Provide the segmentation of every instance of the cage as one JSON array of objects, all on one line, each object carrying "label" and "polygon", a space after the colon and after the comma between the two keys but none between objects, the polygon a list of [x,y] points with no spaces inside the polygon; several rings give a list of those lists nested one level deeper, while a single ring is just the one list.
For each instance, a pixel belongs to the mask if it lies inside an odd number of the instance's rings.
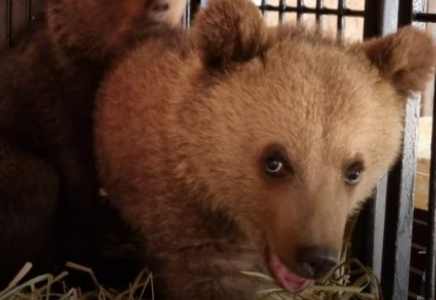
[{"label": "cage", "polygon": [[[385,299],[391,300],[414,299],[436,300],[436,250],[436,125],[433,121],[436,112],[433,108],[435,83],[432,83],[424,94],[410,99],[406,109],[404,140],[402,154],[393,170],[381,180],[370,201],[360,215],[359,222],[354,234],[355,251],[354,255],[374,270],[375,274],[380,278]],[[400,26],[412,24],[425,30],[436,36],[436,0],[253,0],[258,6],[268,24],[273,25],[291,21],[302,21],[309,25],[318,24],[331,34],[350,39],[360,40],[393,32]],[[18,40],[19,35],[42,8],[45,0],[0,0],[0,48],[10,47]],[[189,27],[195,13],[201,5],[206,5],[207,0],[192,0],[188,2],[184,23]]]}]

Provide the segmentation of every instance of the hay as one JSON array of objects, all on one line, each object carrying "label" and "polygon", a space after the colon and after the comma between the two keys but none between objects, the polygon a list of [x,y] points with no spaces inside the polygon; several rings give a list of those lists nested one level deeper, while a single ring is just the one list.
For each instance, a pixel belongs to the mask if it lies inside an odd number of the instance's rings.
[{"label": "hay", "polygon": [[21,284],[17,284],[27,273],[31,269],[31,264],[27,263],[5,290],[0,292],[0,300],[89,300],[139,300],[144,299],[144,295],[147,289],[150,289],[151,295],[151,300],[154,300],[153,278],[152,274],[146,274],[146,272],[141,272],[130,286],[124,291],[118,291],[111,289],[107,289],[100,285],[91,269],[72,263],[67,263],[67,267],[88,273],[90,277],[94,282],[95,286],[95,290],[88,292],[82,292],[80,288],[68,288],[63,281],[68,275],[66,271],[55,277],[49,274],[39,276]]},{"label": "hay", "polygon": [[[30,269],[30,264],[26,264],[6,290],[0,292],[0,300],[16,300],[20,299],[39,300],[55,299],[60,300],[92,300],[96,299],[103,300],[142,300],[147,289],[151,291],[151,300],[154,300],[153,279],[152,274],[141,273],[126,291],[118,291],[104,288],[98,281],[91,269],[72,263],[67,263],[68,267],[88,273],[96,287],[94,291],[83,293],[80,288],[67,288],[63,281],[69,273],[64,272],[55,277],[49,274],[36,277],[22,284],[18,284]],[[253,280],[257,280],[263,283],[265,289],[258,291],[259,299],[270,300],[349,300],[353,299],[360,300],[383,300],[379,283],[372,271],[364,266],[358,260],[352,259],[343,263],[337,267],[330,278],[319,284],[309,287],[301,295],[290,295],[278,286],[272,278],[264,274],[252,272],[241,272],[246,276],[250,276]],[[53,292],[55,285],[57,291],[61,286],[61,292]],[[367,292],[368,287],[373,292]],[[354,278],[353,283],[350,278]]]},{"label": "hay", "polygon": [[[262,282],[267,287],[258,292],[259,298],[267,300],[348,300],[354,299],[363,300],[383,300],[380,285],[376,277],[371,270],[362,265],[359,261],[354,259],[349,262],[344,262],[336,268],[329,279],[319,284],[311,286],[299,295],[291,295],[278,286],[271,277],[259,273],[249,272],[242,273]],[[351,282],[352,278],[356,278]]]},{"label": "hay", "polygon": [[358,215],[356,215],[348,222],[345,234],[344,244],[341,255],[341,264],[337,266],[328,279],[312,286],[308,288],[299,295],[291,295],[278,286],[272,278],[263,274],[252,272],[242,272],[243,274],[261,282],[266,286],[264,290],[258,291],[259,297],[264,300],[358,300],[383,300],[382,290],[379,281],[374,273],[371,269],[366,267],[357,260],[351,257],[351,243],[352,233],[356,224]]},{"label": "hay", "polygon": [[[379,282],[371,269],[364,266],[357,260],[351,257],[351,234],[354,228],[356,217],[348,223],[341,259],[342,263],[333,271],[331,276],[326,280],[308,288],[302,293],[298,295],[291,295],[278,286],[272,278],[264,274],[259,273],[242,271],[242,276],[248,276],[255,280],[260,281],[264,288],[257,292],[259,299],[270,300],[383,300]],[[65,285],[64,281],[69,272],[64,272],[56,276],[48,274],[39,276],[20,284],[33,265],[28,262],[4,291],[0,291],[0,300],[95,300],[143,300],[146,290],[150,296],[154,300],[153,275],[144,271],[139,274],[133,283],[124,291],[118,291],[111,289],[107,289],[100,284],[91,269],[72,263],[68,263],[67,267],[87,273],[95,284],[95,290],[90,292],[83,292],[77,287],[70,288]]]},{"label": "hay", "polygon": [[[68,275],[67,271],[55,277],[49,274],[39,276],[21,284],[18,283],[30,269],[31,265],[27,263],[5,290],[0,292],[0,300],[17,300],[21,299],[30,300],[92,300],[96,299],[103,300],[142,300],[147,289],[151,292],[151,300],[154,300],[153,275],[142,272],[126,290],[121,292],[111,289],[107,289],[100,285],[93,272],[88,268],[68,262],[68,267],[88,273],[96,287],[94,291],[83,293],[80,288],[68,288],[63,281]],[[249,276],[255,280],[262,282],[265,288],[257,293],[260,299],[269,300],[355,300],[383,300],[379,283],[373,272],[354,259],[344,262],[336,268],[331,277],[324,282],[307,288],[302,294],[296,295],[289,294],[279,287],[271,277],[260,273],[250,272],[242,272],[245,276]],[[373,292],[367,292],[368,287]],[[350,278],[354,278],[353,283]]]}]

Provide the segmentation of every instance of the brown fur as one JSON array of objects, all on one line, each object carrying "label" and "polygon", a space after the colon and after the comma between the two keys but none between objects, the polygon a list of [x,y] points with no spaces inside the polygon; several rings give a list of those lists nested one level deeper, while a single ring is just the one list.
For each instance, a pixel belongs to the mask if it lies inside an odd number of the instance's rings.
[{"label": "brown fur", "polygon": [[[194,41],[202,51],[200,52],[206,64],[214,66],[222,66],[235,61],[243,61],[248,60],[254,56],[260,55],[267,49],[269,41],[268,32],[262,19],[256,18],[242,22],[240,20],[242,11],[252,15],[260,14],[259,10],[249,2],[242,3],[225,2],[227,3],[219,3],[215,5],[209,15],[203,14],[198,15],[197,22],[203,24],[203,27],[196,26],[193,29],[197,38]],[[203,30],[204,26],[215,30]],[[215,15],[211,19],[210,15]]]},{"label": "brown fur", "polygon": [[[164,34],[166,28],[180,25],[185,1],[177,0],[49,0],[46,5],[45,16],[33,25],[32,32],[18,45],[2,54],[0,78],[0,196],[0,246],[0,287],[9,282],[27,260],[33,262],[35,272],[51,271],[56,264],[64,265],[66,259],[92,266],[100,259],[102,242],[109,227],[117,223],[116,215],[103,215],[105,210],[97,197],[99,186],[94,168],[92,133],[92,117],[94,95],[104,71],[138,41],[154,34]],[[109,276],[118,274],[114,269]]]},{"label": "brown fur", "polygon": [[[96,146],[100,176],[111,198],[128,222],[143,234],[144,262],[151,267],[163,299],[179,300],[196,299],[254,299],[257,285],[243,276],[240,271],[266,270],[265,253],[272,250],[292,270],[298,273],[295,252],[303,247],[319,245],[340,251],[346,220],[370,194],[379,178],[392,166],[400,150],[406,94],[422,89],[435,64],[435,49],[426,35],[412,28],[405,28],[388,37],[354,45],[348,45],[325,37],[319,32],[295,25],[266,29],[255,7],[246,0],[211,0],[206,8],[199,13],[191,33],[175,33],[139,47],[108,76],[98,96],[96,122]],[[290,171],[284,178],[272,178],[264,173],[264,157],[278,150],[289,159]],[[355,161],[364,165],[362,181],[353,187],[344,183],[344,171]]]},{"label": "brown fur", "polygon": [[[381,72],[384,77],[391,81],[399,92],[409,96],[411,91],[423,90],[433,70],[429,66],[429,58],[436,59],[432,46],[433,42],[430,36],[418,31],[412,27],[407,27],[399,31],[397,35],[388,37],[384,39],[374,39],[365,43],[363,47],[368,57],[375,65],[379,67]],[[413,47],[409,45],[424,44],[424,47]]]}]

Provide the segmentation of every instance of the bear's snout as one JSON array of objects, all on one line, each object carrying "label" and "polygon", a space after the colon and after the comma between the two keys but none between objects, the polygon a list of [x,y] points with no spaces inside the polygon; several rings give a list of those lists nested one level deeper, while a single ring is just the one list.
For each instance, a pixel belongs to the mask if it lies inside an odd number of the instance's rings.
[{"label": "bear's snout", "polygon": [[315,280],[325,279],[339,262],[339,252],[330,247],[322,246],[296,247],[294,254],[288,255],[281,255],[269,249],[267,251],[267,262],[269,270],[279,285],[292,294],[295,294],[300,292],[310,285]]},{"label": "bear's snout", "polygon": [[298,270],[300,274],[306,278],[311,279],[317,280],[326,277],[339,262],[339,253],[335,250],[329,248],[318,246],[313,246],[309,247],[304,247],[297,249],[296,255],[297,265]]}]

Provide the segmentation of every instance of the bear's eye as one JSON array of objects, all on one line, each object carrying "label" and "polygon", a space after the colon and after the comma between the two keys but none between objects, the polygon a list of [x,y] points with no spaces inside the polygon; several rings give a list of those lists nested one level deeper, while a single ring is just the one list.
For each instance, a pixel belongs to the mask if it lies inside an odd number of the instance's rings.
[{"label": "bear's eye", "polygon": [[350,185],[355,185],[359,183],[360,182],[363,170],[363,164],[359,162],[358,162],[350,165],[346,170],[344,175],[345,177],[345,182]]},{"label": "bear's eye", "polygon": [[279,155],[273,155],[271,156],[266,158],[265,163],[265,170],[267,174],[273,177],[282,177],[286,175],[287,174],[286,169],[286,162],[284,158]]}]

